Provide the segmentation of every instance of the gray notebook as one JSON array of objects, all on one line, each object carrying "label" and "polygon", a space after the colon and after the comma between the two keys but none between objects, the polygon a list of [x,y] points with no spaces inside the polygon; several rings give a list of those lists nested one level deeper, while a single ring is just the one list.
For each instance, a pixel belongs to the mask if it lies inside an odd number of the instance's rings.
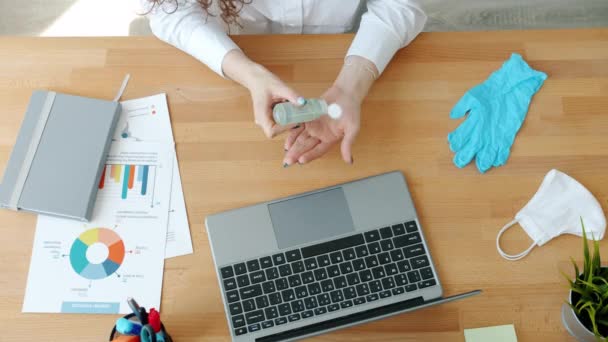
[{"label": "gray notebook", "polygon": [[0,207],[86,221],[90,219],[98,187],[99,181],[113,133],[120,113],[121,103],[69,95],[46,91],[35,91],[32,96],[14,147],[6,168],[0,190]]}]

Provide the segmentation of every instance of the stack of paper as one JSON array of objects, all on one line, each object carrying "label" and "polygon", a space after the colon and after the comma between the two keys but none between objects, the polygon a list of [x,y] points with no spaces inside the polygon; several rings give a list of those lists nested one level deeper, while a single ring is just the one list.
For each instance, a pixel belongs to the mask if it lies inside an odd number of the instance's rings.
[{"label": "stack of paper", "polygon": [[[114,137],[115,141],[154,141],[175,144],[171,124],[167,102],[165,93],[153,96],[121,102],[122,110]],[[169,258],[189,254],[193,252],[190,232],[187,215],[177,158],[175,154],[174,161],[169,216],[169,221],[167,231],[167,243],[165,253],[165,258]]]},{"label": "stack of paper", "polygon": [[23,309],[24,312],[106,313],[129,313],[126,297],[134,297],[143,307],[160,309],[164,258],[192,253],[192,245],[167,104],[165,94],[123,102],[121,116],[99,185],[96,201],[91,221],[86,223],[39,215]]}]

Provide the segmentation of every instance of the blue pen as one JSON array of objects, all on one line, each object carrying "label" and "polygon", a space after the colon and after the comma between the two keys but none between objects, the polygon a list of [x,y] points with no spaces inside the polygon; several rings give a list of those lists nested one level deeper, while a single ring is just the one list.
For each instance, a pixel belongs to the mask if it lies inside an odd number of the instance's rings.
[{"label": "blue pen", "polygon": [[117,320],[116,325],[116,331],[124,335],[140,335],[142,328],[142,326],[128,319],[124,318],[121,318]]}]

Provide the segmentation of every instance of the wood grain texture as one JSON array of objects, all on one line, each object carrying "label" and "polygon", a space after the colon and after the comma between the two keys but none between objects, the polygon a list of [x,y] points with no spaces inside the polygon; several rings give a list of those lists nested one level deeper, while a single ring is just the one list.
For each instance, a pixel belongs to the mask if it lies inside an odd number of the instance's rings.
[{"label": "wood grain texture", "polygon": [[[436,0],[419,0],[429,18],[425,30],[429,32],[446,31],[468,31],[514,29],[546,29],[604,27],[608,25],[608,1],[601,0]],[[58,20],[62,20],[61,16],[78,6],[81,20],[59,34],[67,36],[89,36],[95,31],[94,35],[112,35],[117,33],[115,26],[106,24],[113,21],[113,16],[129,15],[134,12],[128,1],[110,3],[114,11],[99,13],[99,6],[95,7],[94,1],[80,0],[55,0],[51,1],[35,0],[20,3],[16,6],[14,0],[0,0],[0,13],[7,13],[0,22],[0,35],[36,36],[41,34]],[[124,32],[131,36],[152,35],[147,19],[138,15]]]},{"label": "wood grain texture", "polygon": [[[495,234],[531,198],[547,171],[556,167],[581,181],[597,196],[605,210],[608,206],[608,101],[608,29],[581,30],[443,33],[423,33],[410,47],[398,53],[363,104],[362,129],[354,148],[354,167],[343,164],[336,149],[310,165],[282,168],[282,139],[267,140],[253,122],[248,91],[216,75],[186,55],[152,38],[45,39],[0,37],[0,169],[6,164],[32,90],[40,88],[99,98],[112,98],[125,73],[133,75],[124,99],[167,92],[195,250],[195,254],[166,261],[161,311],[166,325],[178,341],[227,341],[228,332],[203,220],[208,214],[397,169],[406,174],[446,295],[479,288],[485,293],[473,298],[324,335],[315,341],[464,341],[463,328],[514,323],[520,341],[571,341],[560,322],[560,308],[568,292],[559,271],[571,272],[568,257],[581,261],[581,239],[569,236],[557,238],[517,263],[503,260],[495,250]],[[533,100],[527,119],[516,140],[509,163],[482,176],[472,165],[460,170],[453,166],[445,137],[461,122],[448,119],[450,109],[465,91],[483,80],[514,52],[522,53],[532,66],[549,74],[548,80]],[[0,211],[0,290],[0,341],[104,341],[117,316],[42,315],[21,313],[35,224],[32,215]],[[332,83],[352,36],[251,36],[234,38],[244,51],[307,96],[318,96]],[[509,253],[525,249],[530,241],[519,229],[505,233],[504,246]],[[608,259],[605,241],[600,249]]]}]

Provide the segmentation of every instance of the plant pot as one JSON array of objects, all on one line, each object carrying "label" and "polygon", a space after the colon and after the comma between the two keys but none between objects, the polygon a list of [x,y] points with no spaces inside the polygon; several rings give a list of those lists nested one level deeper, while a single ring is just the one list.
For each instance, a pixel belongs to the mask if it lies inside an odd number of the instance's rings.
[{"label": "plant pot", "polygon": [[[581,342],[597,342],[594,333],[585,327],[576,314],[569,305],[563,303],[562,310],[562,321],[564,326],[569,333],[571,335]],[[574,302],[572,301],[572,291],[570,291],[568,298],[570,303]]]}]

